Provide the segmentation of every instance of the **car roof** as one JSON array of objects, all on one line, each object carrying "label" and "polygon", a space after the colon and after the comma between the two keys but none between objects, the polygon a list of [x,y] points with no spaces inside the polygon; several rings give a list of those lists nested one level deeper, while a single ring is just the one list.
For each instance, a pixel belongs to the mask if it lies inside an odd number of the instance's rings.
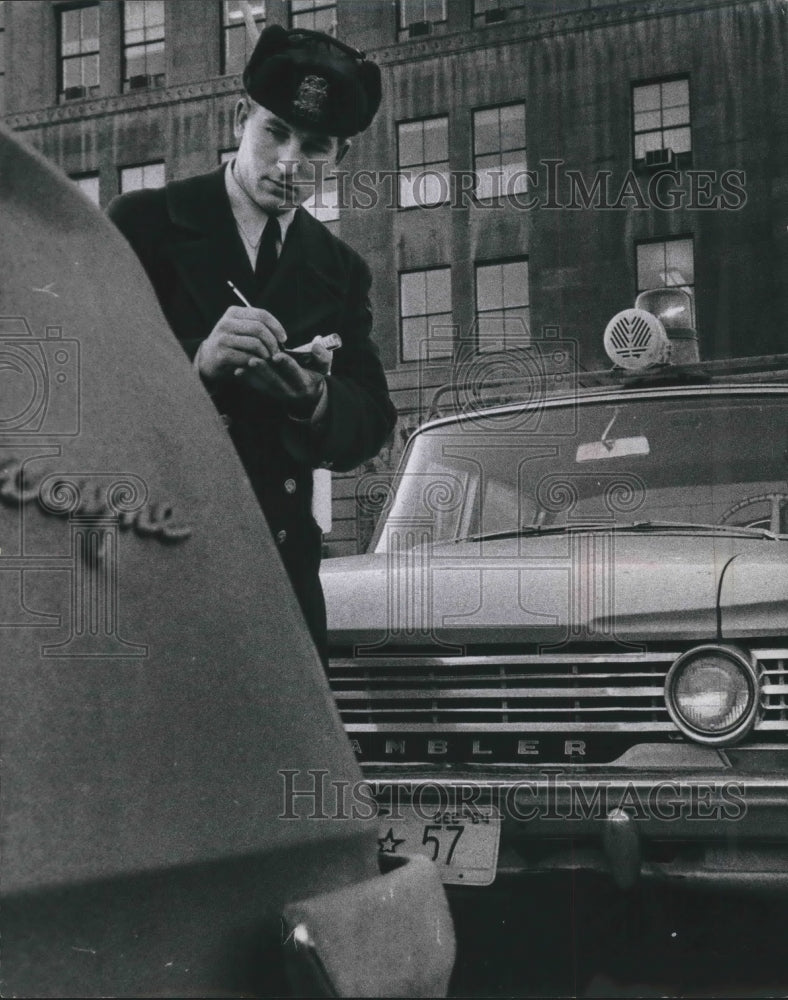
[{"label": "car roof", "polygon": [[[481,415],[492,417],[503,416],[531,406],[625,395],[638,394],[651,390],[696,391],[701,388],[759,386],[784,387],[788,392],[788,355],[769,355],[744,358],[723,359],[679,366],[658,366],[642,372],[626,371],[618,368],[590,371],[568,369],[546,372],[525,379],[521,376],[486,378],[478,386],[470,385],[461,377],[438,388],[433,395],[426,420],[416,434],[440,425],[477,419]],[[509,367],[518,368],[513,358]]]}]

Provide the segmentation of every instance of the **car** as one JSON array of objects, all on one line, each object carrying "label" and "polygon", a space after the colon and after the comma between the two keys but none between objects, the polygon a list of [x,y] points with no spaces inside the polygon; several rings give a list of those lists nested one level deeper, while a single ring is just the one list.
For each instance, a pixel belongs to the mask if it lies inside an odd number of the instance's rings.
[{"label": "car", "polygon": [[[0,904],[0,970],[3,996],[95,996],[432,995],[445,993],[453,959],[453,929],[440,879],[425,859],[378,865],[376,824],[338,809],[333,791],[362,781],[315,651],[268,529],[222,422],[160,311],[144,273],[124,239],[65,177],[0,127],[0,609],[2,750]],[[326,809],[317,809],[301,789],[318,772],[326,778]]]},{"label": "car", "polygon": [[498,878],[574,869],[605,873],[623,890],[648,879],[731,887],[786,887],[788,866],[788,356],[700,362],[690,326],[671,327],[670,316],[688,312],[680,290],[664,290],[613,317],[604,338],[613,365],[595,372],[546,362],[574,352],[536,338],[510,365],[530,378],[456,379],[436,395],[437,414],[411,436],[392,486],[376,481],[359,499],[382,512],[367,554],[326,560],[322,576],[330,619],[330,683],[348,735],[380,807],[380,850],[385,854],[419,851],[438,862],[446,884],[485,887]]}]

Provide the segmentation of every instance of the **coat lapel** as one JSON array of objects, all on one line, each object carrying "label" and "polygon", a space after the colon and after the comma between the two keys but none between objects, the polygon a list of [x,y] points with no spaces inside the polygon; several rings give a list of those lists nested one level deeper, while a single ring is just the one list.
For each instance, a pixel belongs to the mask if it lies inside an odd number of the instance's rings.
[{"label": "coat lapel", "polygon": [[230,279],[249,300],[255,295],[254,275],[236,226],[226,192],[223,166],[209,174],[170,184],[167,188],[167,201],[170,217],[176,228],[176,235],[169,247],[169,254],[182,282],[212,327],[229,305],[239,303],[226,283]]}]

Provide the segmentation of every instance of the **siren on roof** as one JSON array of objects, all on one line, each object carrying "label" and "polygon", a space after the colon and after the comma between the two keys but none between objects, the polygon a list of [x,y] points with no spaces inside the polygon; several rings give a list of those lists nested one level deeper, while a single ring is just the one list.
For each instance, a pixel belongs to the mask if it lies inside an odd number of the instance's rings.
[{"label": "siren on roof", "polygon": [[692,310],[690,295],[681,288],[660,288],[642,292],[636,299],[635,308],[625,309],[611,318],[604,332],[604,345],[607,355],[616,366],[626,370],[635,371],[663,364],[685,364],[699,361],[697,333],[692,326]]}]

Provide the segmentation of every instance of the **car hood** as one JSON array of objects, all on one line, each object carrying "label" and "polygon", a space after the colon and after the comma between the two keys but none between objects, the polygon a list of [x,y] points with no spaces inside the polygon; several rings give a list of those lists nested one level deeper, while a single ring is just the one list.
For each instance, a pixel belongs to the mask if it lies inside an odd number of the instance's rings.
[{"label": "car hood", "polygon": [[588,532],[438,545],[411,550],[326,560],[322,572],[331,641],[335,647],[361,642],[421,646],[435,642],[518,642],[687,640],[730,639],[740,636],[776,636],[788,633],[788,542],[666,531],[646,534]]}]

